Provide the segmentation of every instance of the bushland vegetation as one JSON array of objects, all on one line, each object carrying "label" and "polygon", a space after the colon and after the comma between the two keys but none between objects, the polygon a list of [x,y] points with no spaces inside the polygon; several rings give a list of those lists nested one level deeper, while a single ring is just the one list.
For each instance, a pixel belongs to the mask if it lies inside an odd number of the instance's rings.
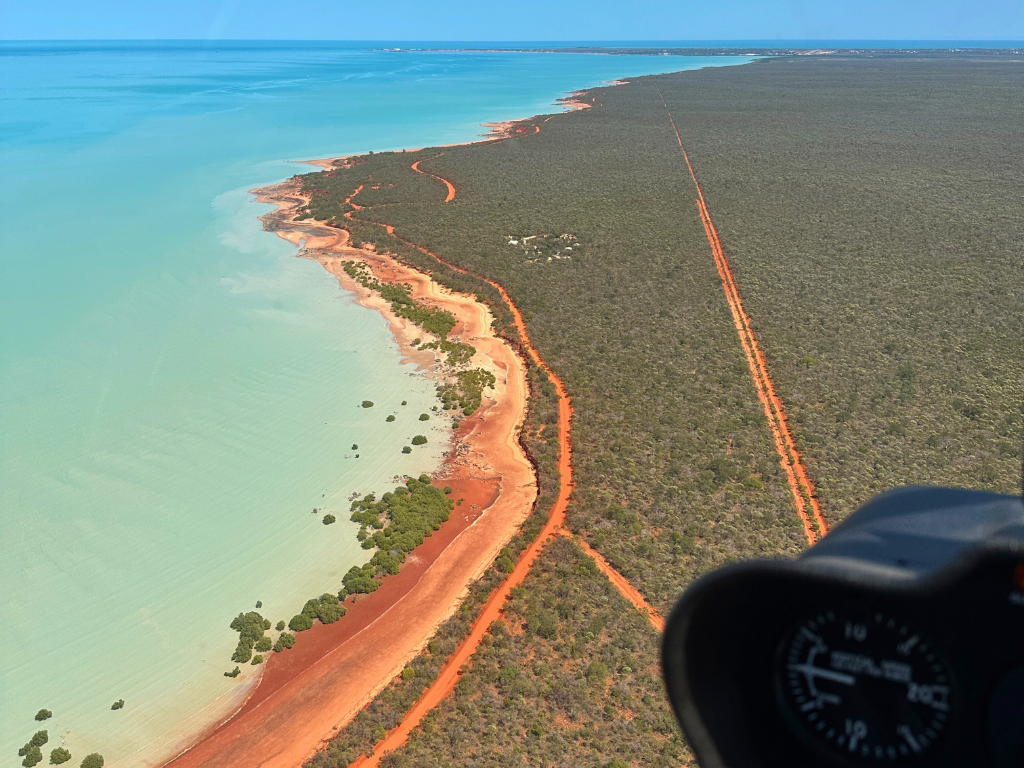
[{"label": "bushland vegetation", "polygon": [[[341,215],[342,202],[363,184],[349,227],[356,245],[367,242],[490,304],[498,332],[517,343],[510,316],[492,287],[473,276],[453,272],[405,242],[416,242],[463,268],[499,281],[522,309],[535,345],[563,379],[573,399],[576,484],[568,521],[663,611],[696,575],[734,558],[797,553],[804,544],[696,210],[695,193],[658,92],[665,94],[687,146],[826,515],[835,523],[878,490],[905,482],[935,482],[1013,491],[1020,459],[1024,362],[1024,200],[1017,194],[1024,176],[1024,76],[1003,60],[877,58],[789,59],[634,80],[630,85],[595,91],[603,107],[552,118],[537,135],[419,154],[387,153],[304,179],[317,219]],[[455,766],[470,750],[483,765],[500,743],[521,748],[503,764],[541,764],[547,738],[573,751],[585,740],[578,724],[555,717],[530,737],[524,719],[500,709],[480,734],[480,711],[465,717],[466,697],[439,709],[446,719],[391,759],[417,761],[428,743]],[[552,385],[531,365],[531,412],[525,432],[544,489],[556,476]],[[570,258],[546,260],[509,245],[510,233],[579,233]],[[397,681],[372,706],[380,734],[412,700],[397,693],[409,681]],[[548,580],[530,578],[517,599],[527,606],[562,600]],[[413,161],[455,183],[459,196],[445,205],[440,182],[407,169]],[[364,748],[367,734],[354,724],[338,738],[349,756]],[[630,682],[665,714],[660,684],[651,677]],[[466,694],[491,705],[486,695],[504,697],[500,677]],[[634,655],[653,659],[656,640],[640,633]],[[561,666],[574,659],[565,642],[544,652]],[[625,642],[624,630],[609,623],[603,630],[612,644]],[[608,661],[594,658],[593,677],[614,673]],[[529,642],[544,640],[539,622]],[[642,765],[662,758],[645,752]],[[390,236],[376,222],[395,226]]]},{"label": "bushland vegetation", "polygon": [[1013,493],[1019,474],[1024,416],[1024,204],[1019,193],[1024,179],[1024,73],[1006,59],[965,61],[948,58],[899,60],[854,59],[740,67],[731,77],[716,77],[706,70],[663,88],[703,185],[746,304],[770,358],[768,362],[815,477],[827,515],[837,521],[876,492],[904,483],[943,483]]},{"label": "bushland vegetation", "polygon": [[568,540],[558,539],[547,549],[522,586],[514,590],[503,619],[495,622],[453,694],[423,720],[407,745],[381,763],[391,768],[431,765],[472,765],[502,767],[509,765],[610,765],[677,766],[692,758],[660,696],[655,695],[660,674],[655,629],[619,595],[590,559]]},{"label": "bushland vegetation", "polygon": [[[577,482],[571,522],[663,610],[694,575],[734,557],[798,551],[800,534],[693,201],[696,197],[657,90],[675,110],[748,307],[827,514],[835,522],[881,487],[917,479],[1011,490],[1020,456],[1022,330],[1019,203],[1012,191],[1021,173],[1018,124],[1020,77],[1008,63],[932,59],[788,60],[648,78],[601,92],[603,107],[549,120],[541,133],[499,143],[450,148],[419,166],[453,181],[460,192],[454,202],[424,201],[424,176],[408,171],[408,155],[376,155],[336,178],[314,173],[306,182],[347,194],[372,175],[376,208],[352,214],[362,237],[466,291],[487,292],[366,221],[387,221],[399,235],[504,285],[525,313],[535,343],[564,379],[574,399]],[[509,232],[587,233],[571,259],[527,263],[508,244]],[[959,224],[940,223],[943,248],[926,248],[928,222],[949,212]],[[952,146],[934,180],[925,168],[940,146]],[[896,211],[916,235],[898,239]],[[900,105],[918,103],[913,119]]]}]

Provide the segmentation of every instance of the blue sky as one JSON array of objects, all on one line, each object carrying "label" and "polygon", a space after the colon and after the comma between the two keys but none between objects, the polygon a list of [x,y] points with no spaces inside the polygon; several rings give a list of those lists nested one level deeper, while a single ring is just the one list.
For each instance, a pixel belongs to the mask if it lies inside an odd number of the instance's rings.
[{"label": "blue sky", "polygon": [[757,40],[780,39],[943,40],[1024,40],[1024,0],[701,0],[589,0],[585,2],[558,0],[519,0],[513,3],[489,3],[484,0],[434,0],[430,2],[403,0],[180,0],[0,0],[0,39],[83,39],[87,38],[397,40],[521,40]]}]

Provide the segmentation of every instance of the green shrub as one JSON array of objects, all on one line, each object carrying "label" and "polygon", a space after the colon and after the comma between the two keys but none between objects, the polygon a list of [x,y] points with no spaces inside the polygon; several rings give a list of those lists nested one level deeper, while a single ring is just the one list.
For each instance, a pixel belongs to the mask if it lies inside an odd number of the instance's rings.
[{"label": "green shrub", "polygon": [[271,638],[266,636],[262,636],[256,643],[254,647],[255,650],[262,653],[270,650],[273,644]]},{"label": "green shrub", "polygon": [[112,710],[118,710],[124,707],[124,699],[120,699],[113,703],[111,707]]},{"label": "green shrub", "polygon": [[276,626],[276,630],[280,632],[284,630],[286,627],[286,623],[282,620],[278,622]]},{"label": "green shrub", "polygon": [[305,616],[311,621],[318,618],[323,624],[332,624],[347,613],[347,609],[341,605],[338,597],[330,593],[325,593],[318,598],[308,600],[304,607],[301,615]]},{"label": "green shrub", "polygon": [[396,417],[392,414],[389,414],[386,418],[386,422],[394,422]]},{"label": "green shrub", "polygon": [[288,633],[281,633],[273,647],[274,652],[280,652],[285,649],[289,649],[294,646],[296,638],[292,635]]},{"label": "green shrub", "polygon": [[253,656],[251,663],[252,665],[256,665],[260,664],[264,661],[264,657],[258,653],[257,655]]},{"label": "green shrub", "polygon": [[303,613],[300,613],[293,617],[288,624],[288,628],[296,632],[301,632],[310,629],[313,625],[313,619]]},{"label": "green shrub", "polygon": [[599,661],[594,661],[588,666],[586,674],[588,680],[591,684],[598,685],[603,685],[608,675],[609,670],[606,664]]},{"label": "green shrub", "polygon": [[22,765],[30,768],[36,765],[42,761],[43,757],[40,747],[34,745],[28,744],[19,751],[19,755],[24,754]]},{"label": "green shrub", "polygon": [[365,400],[361,403],[361,408],[372,408],[374,405],[373,401]]},{"label": "green shrub", "polygon": [[36,732],[28,743],[32,746],[40,747],[48,742],[48,734],[47,730],[41,730]]},{"label": "green shrub", "polygon": [[224,675],[226,677],[233,678],[237,678],[241,673],[241,669],[237,666],[230,672],[225,672]]},{"label": "green shrub", "polygon": [[84,758],[79,768],[103,768],[104,760],[102,756],[98,753],[91,753]]},{"label": "green shrub", "polygon": [[462,409],[465,416],[471,415],[481,404],[484,389],[495,386],[496,379],[492,373],[483,369],[473,369],[456,373],[456,383],[439,385],[437,389],[438,395],[442,401],[446,410]]},{"label": "green shrub", "polygon": [[409,454],[413,451],[412,450],[410,446],[404,446],[402,449],[402,453],[405,454]]},{"label": "green shrub", "polygon": [[336,521],[336,517],[332,514],[326,514],[322,520],[323,525],[328,525],[332,524]]},{"label": "green shrub", "polygon": [[417,446],[422,445],[427,443],[427,438],[422,435],[415,435],[411,441],[412,445]]},{"label": "green shrub", "polygon": [[231,660],[237,663],[246,663],[252,658],[252,648],[254,643],[250,644],[246,641],[240,641],[232,655]]},{"label": "green shrub", "polygon": [[419,417],[420,422],[421,421],[428,421],[430,418],[429,414],[425,413],[421,413]]},{"label": "green shrub", "polygon": [[58,747],[51,751],[50,760],[50,764],[55,765],[60,765],[71,760],[71,753],[66,749],[62,747]]},{"label": "green shrub", "polygon": [[40,709],[36,714],[34,718],[37,721],[43,721],[51,717],[52,717],[53,712],[47,709]]},{"label": "green shrub", "polygon": [[411,667],[405,667],[402,672],[401,676],[403,680],[408,680],[413,678],[416,674],[415,670]]}]

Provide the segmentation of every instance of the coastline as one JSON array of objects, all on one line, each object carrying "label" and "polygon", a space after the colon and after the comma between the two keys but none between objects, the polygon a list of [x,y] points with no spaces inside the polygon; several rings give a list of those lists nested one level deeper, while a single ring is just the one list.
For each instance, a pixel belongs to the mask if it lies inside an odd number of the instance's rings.
[{"label": "coastline", "polygon": [[[275,205],[277,209],[263,216],[264,227],[299,247],[298,256],[319,262],[361,306],[381,312],[399,345],[404,361],[439,382],[446,374],[432,353],[412,346],[412,340],[430,335],[392,312],[389,303],[351,278],[342,268],[348,260],[364,261],[381,281],[409,283],[414,298],[450,311],[459,319],[451,335],[477,348],[471,365],[492,371],[498,381],[477,412],[461,421],[435,482],[454,487],[452,498],[465,499],[442,528],[411,553],[399,574],[386,579],[375,593],[347,599],[348,616],[332,625],[317,625],[302,634],[293,650],[271,656],[258,680],[250,686],[240,706],[210,727],[175,757],[158,764],[166,766],[235,765],[293,766],[309,758],[400,672],[465,598],[469,585],[479,578],[532,510],[537,491],[534,470],[517,440],[528,402],[525,364],[508,343],[493,334],[490,310],[472,296],[457,294],[385,254],[349,246],[347,232],[312,221],[294,222],[295,209],[304,202],[295,179],[255,190],[258,201]],[[487,142],[507,138],[517,120],[492,125]],[[310,162],[323,168],[341,158]]]},{"label": "coastline", "polygon": [[[381,312],[398,344],[404,361],[432,378],[443,379],[432,353],[412,347],[411,340],[430,335],[392,312],[389,304],[343,271],[344,262],[356,259],[366,262],[379,280],[410,283],[413,296],[453,312],[459,320],[451,335],[472,343],[478,350],[472,365],[490,369],[500,383],[508,381],[507,371],[515,371],[521,387],[513,426],[505,426],[504,446],[493,445],[518,464],[519,494],[528,487],[528,504],[491,491],[505,479],[488,473],[486,446],[497,428],[492,419],[485,429],[483,418],[500,404],[500,399],[486,396],[482,407],[453,433],[453,445],[434,481],[454,487],[452,498],[465,498],[473,515],[456,514],[410,555],[400,573],[385,580],[375,593],[346,601],[346,619],[329,626],[315,624],[287,654],[274,654],[231,711],[214,720],[198,736],[180,741],[174,753],[151,764],[160,768],[197,768],[201,766],[249,766],[253,760],[262,766],[293,766],[311,758],[415,657],[458,605],[532,510],[538,492],[535,471],[518,442],[519,429],[525,419],[529,396],[524,362],[510,346],[492,332],[490,310],[472,296],[457,294],[386,254],[348,245],[348,232],[314,220],[294,221],[297,208],[307,203],[296,177],[251,190],[257,201],[276,208],[260,217],[265,229],[298,247],[296,256],[319,262],[361,306]],[[462,586],[445,604],[435,604],[434,618],[414,642],[408,642],[386,670],[368,674],[347,700],[333,703],[339,708],[322,725],[319,734],[305,733],[306,751],[294,749],[264,760],[270,742],[283,751],[288,740],[272,736],[271,730],[296,728],[274,718],[274,712],[305,709],[308,701],[320,701],[317,692],[302,697],[303,686],[332,685],[334,675],[358,655],[358,646],[382,649],[375,635],[390,622],[402,621],[400,616],[385,616],[403,601],[436,599],[416,596],[437,589],[440,575],[452,573],[459,558],[473,558],[471,570],[464,560],[455,581]],[[480,124],[488,131],[475,140],[428,147],[404,148],[403,153],[414,156],[422,150],[500,142],[529,132],[522,123],[539,120],[544,123],[561,114],[590,109],[598,103],[588,89],[576,89],[554,100],[564,111]],[[493,351],[503,347],[509,363],[501,371],[486,363],[491,354],[482,352],[481,339],[488,339]],[[358,154],[294,161],[326,170]],[[471,308],[483,336],[465,336],[464,314]],[[606,87],[628,84],[628,77],[605,82]],[[487,524],[500,530],[483,533]],[[425,579],[421,589],[416,589],[418,579]],[[304,723],[315,720],[308,711]]]}]

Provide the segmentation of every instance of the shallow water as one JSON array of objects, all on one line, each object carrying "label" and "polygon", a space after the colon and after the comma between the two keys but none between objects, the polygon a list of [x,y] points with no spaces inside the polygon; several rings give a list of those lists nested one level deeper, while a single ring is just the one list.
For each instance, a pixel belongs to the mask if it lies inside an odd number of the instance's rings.
[{"label": "shallow water", "polygon": [[[43,706],[52,710],[49,751],[63,734],[77,761],[88,751],[101,751],[110,765],[139,765],[226,708],[254,668],[237,681],[222,677],[238,636],[226,625],[261,599],[268,619],[289,619],[308,597],[339,588],[342,573],[365,558],[346,514],[349,493],[386,490],[395,475],[434,470],[448,435],[434,420],[428,445],[405,457],[399,449],[424,426],[415,418],[434,404],[433,384],[404,364],[382,317],[356,305],[318,264],[294,258],[295,247],[261,230],[250,189],[305,169],[286,160],[470,140],[481,132],[480,123],[551,111],[558,95],[617,77],[739,62],[729,59],[501,54],[383,53],[340,44],[218,44],[0,44],[0,233],[0,683],[0,765],[16,765],[16,751],[38,727],[31,717]],[[338,524],[323,527],[314,506],[338,513]],[[120,697],[125,709],[108,709]]]}]

